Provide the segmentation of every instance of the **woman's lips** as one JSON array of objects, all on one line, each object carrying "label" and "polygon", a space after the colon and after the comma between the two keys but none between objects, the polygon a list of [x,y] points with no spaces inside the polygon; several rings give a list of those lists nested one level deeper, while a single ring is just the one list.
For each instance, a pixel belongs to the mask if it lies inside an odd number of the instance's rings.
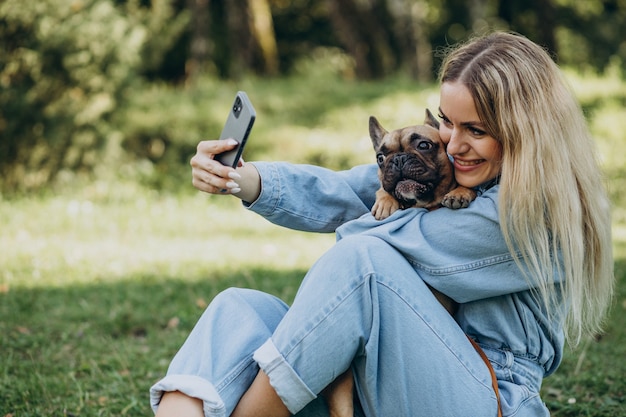
[{"label": "woman's lips", "polygon": [[474,169],[479,165],[480,165],[486,161],[483,159],[471,160],[467,161],[454,158],[454,168],[463,171],[470,171]]}]

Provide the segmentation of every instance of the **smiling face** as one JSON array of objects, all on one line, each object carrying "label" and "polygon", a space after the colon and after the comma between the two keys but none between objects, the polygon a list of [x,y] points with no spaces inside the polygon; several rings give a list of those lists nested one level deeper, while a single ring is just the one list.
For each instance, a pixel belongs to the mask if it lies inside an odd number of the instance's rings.
[{"label": "smiling face", "polygon": [[487,133],[477,114],[473,99],[467,87],[459,82],[445,82],[441,85],[439,115],[441,121],[439,132],[442,140],[447,146],[447,153],[454,158],[455,178],[459,184],[469,188],[477,186],[495,178],[500,174],[502,157],[502,144]]}]

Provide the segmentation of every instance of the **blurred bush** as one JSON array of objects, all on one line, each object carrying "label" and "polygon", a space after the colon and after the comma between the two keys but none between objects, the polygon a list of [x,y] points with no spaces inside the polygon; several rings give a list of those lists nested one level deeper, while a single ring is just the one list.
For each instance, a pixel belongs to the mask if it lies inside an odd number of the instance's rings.
[{"label": "blurred bush", "polygon": [[108,0],[41,0],[37,1],[5,0],[0,3],[0,38],[4,49],[0,57],[0,172],[2,189],[27,191],[48,183],[62,172],[90,172],[102,156],[99,152],[115,132],[114,126],[110,123],[112,114],[126,99],[128,90],[137,80],[137,75],[145,65],[154,65],[159,59],[156,43],[164,44],[175,39],[186,15],[180,13],[172,23],[166,0],[152,1],[150,11],[132,0],[122,7]]}]

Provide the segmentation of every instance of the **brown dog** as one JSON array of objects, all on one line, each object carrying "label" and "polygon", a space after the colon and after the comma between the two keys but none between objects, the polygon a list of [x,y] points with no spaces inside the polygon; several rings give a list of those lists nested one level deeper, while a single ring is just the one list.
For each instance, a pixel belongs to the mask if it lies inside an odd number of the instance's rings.
[{"label": "brown dog", "polygon": [[445,147],[438,133],[439,124],[430,111],[426,109],[426,117],[424,125],[411,126],[387,132],[372,115],[369,120],[370,136],[376,153],[381,187],[376,194],[376,201],[371,211],[377,220],[384,219],[400,208],[420,207],[434,209],[443,206],[454,209],[467,207],[476,195],[473,190],[457,185],[454,177],[453,166],[447,155]]},{"label": "brown dog", "polygon": [[[369,132],[376,153],[381,187],[376,193],[376,200],[371,212],[378,221],[388,217],[397,210],[413,207],[420,207],[432,210],[442,206],[454,209],[465,208],[477,196],[473,190],[457,185],[454,177],[453,166],[446,152],[445,145],[438,134],[439,124],[430,111],[426,109],[426,117],[424,125],[411,126],[389,132],[384,129],[375,117],[371,116],[369,120]],[[353,376],[350,368],[326,388],[323,393],[328,403],[330,417],[353,417]],[[457,306],[451,299],[434,289],[430,288],[434,295],[450,314],[454,314]]]}]

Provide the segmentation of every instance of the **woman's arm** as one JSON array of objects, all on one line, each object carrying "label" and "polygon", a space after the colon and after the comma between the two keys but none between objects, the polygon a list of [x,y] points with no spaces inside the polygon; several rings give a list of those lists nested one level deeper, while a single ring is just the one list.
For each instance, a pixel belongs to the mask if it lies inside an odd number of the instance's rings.
[{"label": "woman's arm", "polygon": [[336,228],[348,221],[355,219],[370,211],[375,199],[375,193],[379,186],[376,165],[358,166],[350,170],[337,172],[322,167],[307,165],[297,165],[286,163],[274,163],[254,162],[255,166],[260,175],[262,185],[259,198],[247,207],[276,224],[298,230],[318,232],[334,232]]},{"label": "woman's arm", "polygon": [[385,220],[377,221],[371,216],[364,216],[337,229],[338,239],[356,235],[374,236],[383,240],[403,254],[423,280],[436,289],[459,302],[466,302],[528,290],[532,285],[518,265],[508,249],[500,228],[498,209],[498,186],[495,186],[476,199],[468,208],[455,210],[442,208],[429,212],[424,209],[414,209],[400,210]]},{"label": "woman's arm", "polygon": [[199,190],[216,195],[232,195],[241,199],[247,207],[277,224],[294,229],[318,232],[333,232],[339,225],[356,218],[370,211],[375,199],[375,193],[379,186],[376,166],[372,165],[356,167],[350,170],[338,172],[316,166],[258,162],[244,164],[242,160],[236,170],[225,166],[214,160],[215,155],[232,149],[237,143],[229,140],[199,142],[197,152],[191,160],[193,185]]}]

